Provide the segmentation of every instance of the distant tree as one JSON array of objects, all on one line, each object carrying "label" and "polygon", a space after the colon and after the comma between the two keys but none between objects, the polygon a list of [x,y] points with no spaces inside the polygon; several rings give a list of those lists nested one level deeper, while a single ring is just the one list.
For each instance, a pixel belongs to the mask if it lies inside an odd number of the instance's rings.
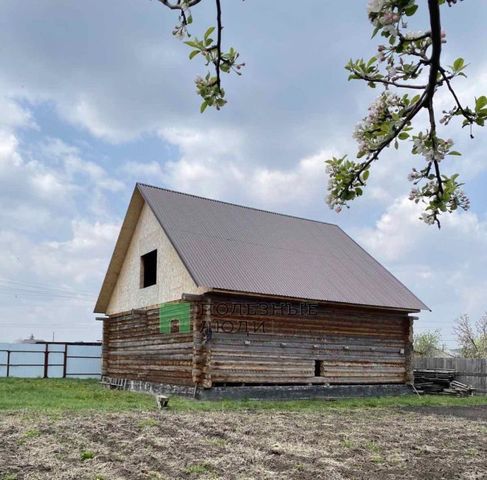
[{"label": "distant tree", "polygon": [[[414,16],[419,8],[416,0],[368,0],[368,16],[373,28],[373,36],[379,34],[385,41],[378,46],[377,54],[368,59],[350,60],[345,68],[350,72],[349,79],[365,81],[370,88],[382,87],[383,91],[369,108],[368,114],[355,129],[354,136],[359,146],[355,161],[345,156],[330,158],[327,163],[329,178],[327,204],[338,213],[352,201],[363,194],[373,165],[385,149],[391,146],[398,148],[401,141],[410,140],[412,144],[411,154],[423,156],[423,162],[411,169],[408,179],[413,185],[409,197],[413,202],[425,204],[421,218],[425,223],[440,226],[440,214],[469,208],[469,201],[463,190],[457,174],[446,174],[444,165],[448,156],[461,154],[453,149],[453,140],[441,138],[437,132],[439,125],[459,118],[463,127],[468,127],[473,139],[473,125],[483,126],[487,118],[487,96],[481,96],[474,99],[472,106],[463,104],[453,87],[453,81],[460,77],[465,77],[466,62],[460,56],[450,65],[444,65],[441,60],[442,46],[447,37],[441,27],[440,6],[456,4],[458,0],[426,0],[430,27],[422,31],[408,31],[408,18]],[[201,113],[208,107],[219,109],[226,103],[221,74],[234,72],[239,75],[244,64],[238,62],[239,54],[234,48],[224,51],[222,47],[222,0],[158,0],[161,4],[179,13],[179,21],[173,31],[174,36],[184,39],[191,50],[189,58],[202,57],[208,70],[204,76],[198,76],[195,81],[197,93],[202,97]],[[209,27],[201,38],[191,36],[187,29],[193,22],[191,8],[204,1],[214,1],[217,25]],[[440,89],[444,89],[450,94],[451,104],[449,109],[439,112],[433,100]],[[429,126],[423,130],[413,128],[413,121],[421,112],[426,112]],[[289,41],[296,42],[295,32],[290,32]],[[303,37],[303,51],[307,48]]]},{"label": "distant tree", "polygon": [[414,335],[413,341],[414,353],[419,356],[424,357],[433,357],[437,355],[439,351],[444,351],[445,349],[441,342],[441,335],[439,330],[432,331],[427,331],[420,333]]},{"label": "distant tree", "polygon": [[461,349],[462,356],[466,358],[487,358],[487,313],[474,323],[471,321],[469,315],[465,314],[459,317],[456,321],[454,331]]}]

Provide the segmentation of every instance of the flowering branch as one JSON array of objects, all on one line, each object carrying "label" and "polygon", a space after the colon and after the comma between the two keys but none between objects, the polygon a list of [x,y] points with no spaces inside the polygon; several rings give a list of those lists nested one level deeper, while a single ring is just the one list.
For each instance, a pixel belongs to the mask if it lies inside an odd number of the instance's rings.
[{"label": "flowering branch", "polygon": [[[461,208],[465,210],[469,209],[469,202],[457,181],[458,175],[446,176],[441,171],[441,161],[448,155],[461,155],[451,149],[453,143],[452,139],[444,140],[438,136],[433,97],[444,84],[453,96],[456,105],[449,111],[444,111],[439,123],[446,124],[455,116],[463,116],[463,126],[483,125],[487,117],[487,98],[483,96],[476,99],[474,109],[462,106],[452,86],[451,80],[459,76],[464,76],[465,62],[460,57],[448,68],[441,66],[441,49],[446,37],[441,30],[440,5],[448,3],[449,7],[458,0],[428,0],[430,30],[426,32],[407,32],[407,18],[415,14],[418,8],[415,0],[369,0],[368,8],[369,18],[374,28],[373,36],[379,33],[388,40],[388,46],[379,45],[377,54],[367,62],[362,59],[349,62],[345,67],[350,73],[349,80],[356,79],[366,81],[370,87],[383,86],[384,90],[369,109],[369,113],[355,129],[354,136],[358,143],[357,159],[366,158],[361,161],[351,161],[345,156],[327,160],[327,171],[330,175],[327,203],[338,212],[352,200],[361,195],[369,177],[371,165],[377,160],[384,149],[393,144],[397,149],[400,141],[411,139],[413,144],[411,153],[421,155],[425,158],[425,166],[418,170],[413,168],[408,178],[415,185],[410,194],[410,200],[426,204],[421,220],[440,227],[439,215]],[[424,132],[413,133],[412,121],[423,108],[428,111],[429,129]],[[398,96],[392,89],[422,90],[421,94],[410,98],[408,94]],[[425,68],[429,68],[426,84],[413,81],[422,78]]]},{"label": "flowering branch", "polygon": [[[184,43],[193,49],[189,55],[190,60],[200,54],[204,59],[206,66],[212,65],[214,69],[214,74],[208,72],[204,77],[198,76],[195,80],[197,92],[203,100],[199,111],[203,113],[208,106],[214,107],[218,110],[227,103],[224,90],[221,85],[221,72],[241,74],[240,70],[245,64],[236,62],[240,54],[232,48],[227,52],[222,52],[222,30],[223,32],[221,1],[216,0],[216,27],[209,27],[206,31],[202,40],[195,37],[191,38],[187,28],[192,22],[191,7],[201,2],[203,0],[177,0],[172,3],[168,0],[159,0],[159,2],[171,9],[180,11],[179,22],[173,30],[173,35],[181,39],[187,39]],[[217,38],[216,43],[210,35],[216,30]]]}]

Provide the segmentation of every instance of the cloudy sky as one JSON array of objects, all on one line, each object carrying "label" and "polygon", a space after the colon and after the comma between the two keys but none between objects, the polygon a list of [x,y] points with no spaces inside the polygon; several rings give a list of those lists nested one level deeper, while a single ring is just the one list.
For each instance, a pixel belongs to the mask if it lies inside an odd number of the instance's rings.
[{"label": "cloudy sky", "polygon": [[[333,154],[355,153],[351,134],[375,93],[360,83],[349,83],[343,66],[350,57],[371,56],[375,49],[366,15],[366,0],[247,1],[224,0],[224,44],[238,48],[246,65],[242,78],[224,78],[229,104],[220,112],[199,113],[199,99],[194,93],[194,77],[205,70],[197,60],[188,61],[188,49],[170,35],[177,16],[153,0],[65,0],[1,0],[0,11],[0,342],[30,336],[61,340],[99,340],[100,324],[94,321],[93,306],[135,181],[139,181],[205,196],[339,224],[433,309],[420,315],[417,330],[441,328],[445,344],[453,347],[452,321],[464,312],[475,318],[487,309],[487,159],[487,131],[476,130],[474,141],[458,127],[444,134],[453,137],[464,156],[452,158],[445,170],[461,172],[473,205],[471,211],[444,219],[441,231],[418,222],[418,209],[407,200],[409,186],[405,178],[415,159],[406,148],[387,153],[374,168],[368,191],[350,210],[335,215],[324,203],[327,181],[323,161]],[[462,55],[469,64],[469,79],[457,82],[458,93],[466,101],[487,92],[487,54],[484,43],[487,2],[467,1],[442,13],[448,40],[444,53],[447,61]],[[213,24],[213,1],[193,8],[195,35]],[[413,26],[421,30],[425,18],[419,17]],[[449,98],[443,94],[438,100],[448,106]]]}]

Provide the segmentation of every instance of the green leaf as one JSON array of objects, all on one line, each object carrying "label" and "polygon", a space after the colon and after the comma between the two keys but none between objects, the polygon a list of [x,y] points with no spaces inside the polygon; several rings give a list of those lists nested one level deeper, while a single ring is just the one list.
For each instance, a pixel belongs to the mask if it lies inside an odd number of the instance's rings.
[{"label": "green leaf", "polygon": [[200,51],[198,50],[193,50],[189,55],[189,59],[193,59],[196,55],[200,53]]},{"label": "green leaf", "polygon": [[194,48],[200,48],[200,44],[196,41],[186,41],[183,43]]},{"label": "green leaf", "polygon": [[452,151],[448,152],[448,155],[457,156],[461,156],[462,154],[460,152],[456,151]]},{"label": "green leaf", "polygon": [[378,57],[374,56],[370,58],[367,64],[368,68],[369,67],[374,64],[377,60],[377,58]]},{"label": "green leaf", "polygon": [[401,132],[398,136],[399,139],[402,140],[407,140],[405,139],[409,138],[409,134],[405,132]]},{"label": "green leaf", "polygon": [[362,177],[365,182],[368,179],[370,172],[371,171],[368,170],[364,171],[364,172]]},{"label": "green leaf", "polygon": [[475,110],[478,112],[485,106],[487,105],[487,98],[486,96],[482,96],[478,98],[477,98],[475,102]]},{"label": "green leaf", "polygon": [[213,26],[208,28],[204,35],[205,40],[210,36],[215,29],[215,27]]},{"label": "green leaf", "polygon": [[414,4],[409,6],[404,9],[404,14],[405,12],[406,16],[410,16],[414,15],[418,8],[418,5]]},{"label": "green leaf", "polygon": [[206,109],[208,105],[207,101],[203,101],[200,107],[200,113],[203,113]]},{"label": "green leaf", "polygon": [[460,57],[454,61],[453,66],[454,71],[458,71],[462,69],[464,66],[464,59]]}]

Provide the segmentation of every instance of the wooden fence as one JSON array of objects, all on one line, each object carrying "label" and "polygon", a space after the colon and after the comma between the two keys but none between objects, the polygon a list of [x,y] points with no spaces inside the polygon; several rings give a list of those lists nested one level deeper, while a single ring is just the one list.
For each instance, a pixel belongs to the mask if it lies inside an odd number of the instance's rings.
[{"label": "wooden fence", "polygon": [[478,393],[487,393],[487,359],[471,359],[452,357],[454,358],[420,358],[418,357],[414,359],[414,368],[421,369],[450,369],[456,371],[456,379],[461,382],[471,385],[476,389]]}]

